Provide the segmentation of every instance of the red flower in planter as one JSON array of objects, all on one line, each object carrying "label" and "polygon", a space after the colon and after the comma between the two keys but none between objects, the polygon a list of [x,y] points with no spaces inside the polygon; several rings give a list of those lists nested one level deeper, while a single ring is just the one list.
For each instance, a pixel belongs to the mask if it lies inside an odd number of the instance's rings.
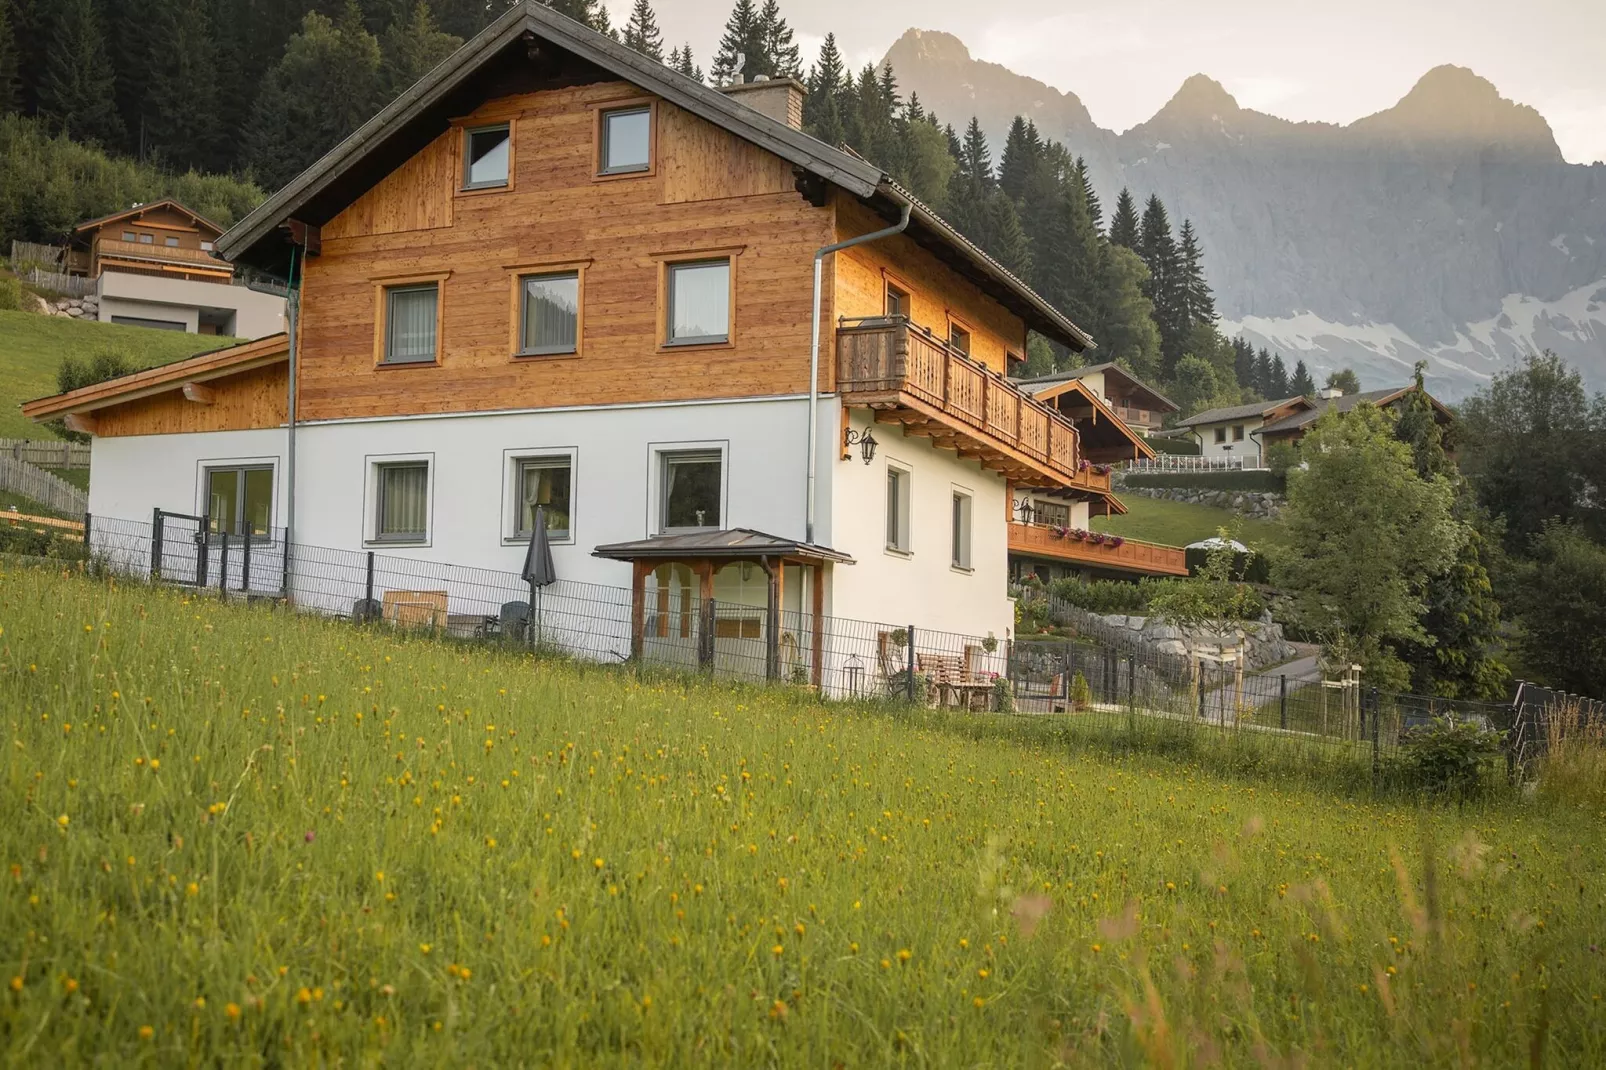
[{"label": "red flower in planter", "polygon": [[1109,545],[1113,548],[1119,548],[1124,545],[1124,538],[1120,536],[1114,536],[1109,541]]},{"label": "red flower in planter", "polygon": [[1090,536],[1090,541],[1097,545],[1101,545],[1105,543],[1106,539],[1105,534],[1098,532],[1093,532]]}]

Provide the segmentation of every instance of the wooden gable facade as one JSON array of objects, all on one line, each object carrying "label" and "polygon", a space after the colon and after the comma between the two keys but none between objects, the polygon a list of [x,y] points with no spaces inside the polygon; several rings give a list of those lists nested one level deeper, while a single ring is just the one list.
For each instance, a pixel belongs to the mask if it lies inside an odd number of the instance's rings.
[{"label": "wooden gable facade", "polygon": [[232,266],[213,255],[213,249],[223,229],[174,200],[152,202],[80,224],[74,231],[70,266],[75,273],[96,277],[108,270],[195,280],[227,282],[232,274]]}]

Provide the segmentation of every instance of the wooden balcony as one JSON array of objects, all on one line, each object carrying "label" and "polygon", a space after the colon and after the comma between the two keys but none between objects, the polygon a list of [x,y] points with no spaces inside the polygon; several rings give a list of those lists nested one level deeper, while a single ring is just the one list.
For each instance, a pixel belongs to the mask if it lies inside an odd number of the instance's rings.
[{"label": "wooden balcony", "polygon": [[1068,534],[1060,536],[1052,526],[1011,521],[1008,526],[1008,551],[1012,554],[1134,574],[1161,576],[1187,576],[1186,551],[1182,548],[1125,539],[1117,546],[1108,535],[1102,544],[1079,540]]},{"label": "wooden balcony", "polygon": [[209,279],[229,280],[233,272],[232,265],[204,250],[127,241],[102,237],[95,241],[92,248],[92,274],[123,264],[143,271],[184,276],[194,275]]},{"label": "wooden balcony", "polygon": [[871,408],[880,422],[901,424],[906,434],[931,438],[936,446],[953,450],[1011,478],[1031,484],[1109,491],[1110,475],[1081,465],[1077,431],[1068,419],[1016,386],[1013,382],[900,316],[843,321],[837,332],[837,388],[845,405]]}]

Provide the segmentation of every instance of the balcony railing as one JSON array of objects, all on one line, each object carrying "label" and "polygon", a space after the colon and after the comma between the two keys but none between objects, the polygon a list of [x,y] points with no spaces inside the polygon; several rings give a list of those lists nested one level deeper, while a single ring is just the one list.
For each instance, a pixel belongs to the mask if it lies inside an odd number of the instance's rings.
[{"label": "balcony railing", "polygon": [[1119,571],[1149,575],[1187,576],[1186,552],[1183,548],[1126,539],[1116,544],[1115,537],[1107,536],[1099,543],[1081,539],[1065,529],[1047,525],[1010,521],[1008,528],[1008,548],[1010,553]]},{"label": "balcony railing", "polygon": [[97,261],[106,258],[124,260],[138,260],[169,264],[217,273],[232,273],[232,265],[204,250],[125,241],[119,239],[99,238],[94,244],[94,256]]},{"label": "balcony railing", "polygon": [[1108,490],[1109,474],[1081,467],[1077,432],[1069,420],[1020,389],[1002,374],[989,368],[900,316],[842,321],[838,331],[837,387],[847,404],[894,407],[912,402],[937,414],[940,421],[973,439],[980,451],[997,450],[1017,467],[1026,467],[1068,485]]}]

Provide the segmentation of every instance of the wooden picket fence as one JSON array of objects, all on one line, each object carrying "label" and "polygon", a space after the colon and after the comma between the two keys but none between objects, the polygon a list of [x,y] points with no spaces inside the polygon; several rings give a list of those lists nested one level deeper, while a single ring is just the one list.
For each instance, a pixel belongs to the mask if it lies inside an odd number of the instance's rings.
[{"label": "wooden picket fence", "polygon": [[72,516],[82,515],[88,508],[87,493],[38,466],[14,459],[6,455],[0,455],[0,489],[31,499],[56,512]]},{"label": "wooden picket fence", "polygon": [[90,465],[90,444],[60,440],[0,439],[0,456],[44,468],[84,468]]}]

